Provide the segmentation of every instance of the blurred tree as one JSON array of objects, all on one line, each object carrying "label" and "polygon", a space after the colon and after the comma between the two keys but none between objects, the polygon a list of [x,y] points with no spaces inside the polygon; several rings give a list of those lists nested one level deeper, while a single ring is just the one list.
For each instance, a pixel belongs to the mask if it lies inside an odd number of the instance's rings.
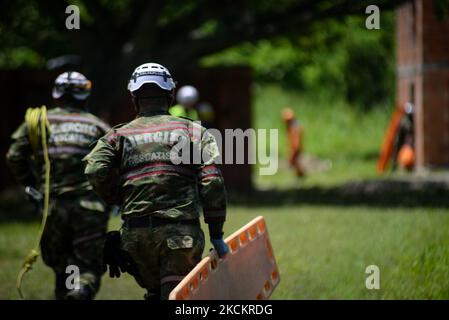
[{"label": "blurred tree", "polygon": [[[197,0],[98,0],[49,1],[27,0],[18,0],[3,3],[0,15],[0,65],[7,68],[42,65],[50,58],[69,53],[80,54],[88,74],[94,81],[96,90],[93,98],[107,106],[114,101],[123,90],[126,81],[135,65],[151,60],[167,64],[173,70],[187,69],[196,65],[200,58],[237,45],[246,41],[254,43],[263,39],[275,39],[281,36],[291,38],[304,37],[313,33],[315,23],[328,19],[339,18],[353,14],[364,14],[366,6],[376,4],[383,10],[391,8],[406,0],[337,0],[277,0],[244,0],[237,2],[229,0],[215,1]],[[68,4],[79,5],[81,13],[81,27],[78,31],[65,29],[66,9]]]},{"label": "blurred tree", "polygon": [[394,28],[394,16],[391,14],[384,14],[382,18],[382,32],[375,32],[367,31],[363,33],[352,33],[350,37],[346,39],[344,46],[347,56],[344,62],[342,70],[344,77],[345,88],[344,92],[348,101],[352,104],[358,106],[363,112],[378,104],[391,105],[394,103],[395,83],[395,72],[396,60],[394,54],[394,41],[395,37]]},{"label": "blurred tree", "polygon": [[330,19],[315,23],[307,35],[294,38],[280,37],[274,40],[262,40],[256,43],[246,42],[240,45],[206,57],[201,60],[203,66],[230,65],[249,65],[255,70],[254,74],[258,82],[280,82],[286,89],[300,90],[326,97],[333,101],[337,98],[345,99],[352,105],[364,110],[380,104],[388,105],[392,103],[394,96],[395,83],[394,28],[395,23],[394,12],[382,12],[380,30],[369,30],[365,28],[365,16],[348,16],[341,20]]}]

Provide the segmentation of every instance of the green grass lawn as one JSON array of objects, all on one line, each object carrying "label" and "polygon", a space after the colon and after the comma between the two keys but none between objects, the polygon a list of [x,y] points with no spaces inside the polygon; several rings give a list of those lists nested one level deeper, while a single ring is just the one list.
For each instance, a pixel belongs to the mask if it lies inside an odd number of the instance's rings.
[{"label": "green grass lawn", "polygon": [[[239,207],[231,207],[229,211],[229,220],[225,227],[227,235],[258,215],[262,215],[266,218],[269,232],[281,274],[281,283],[271,298],[278,299],[449,299],[449,212],[445,210],[419,209],[376,209],[363,207],[294,206],[257,208]],[[37,224],[5,223],[0,226],[0,299],[14,299],[18,297],[15,291],[15,277],[24,255],[32,245],[37,229]],[[23,288],[28,299],[51,299],[53,281],[51,271],[39,260],[35,267],[25,278]],[[103,285],[97,299],[141,299],[144,292],[129,276],[114,280],[104,275]],[[372,263],[380,267],[381,290],[369,290],[365,288],[365,268]],[[111,224],[116,226],[118,222],[116,218]]]}]

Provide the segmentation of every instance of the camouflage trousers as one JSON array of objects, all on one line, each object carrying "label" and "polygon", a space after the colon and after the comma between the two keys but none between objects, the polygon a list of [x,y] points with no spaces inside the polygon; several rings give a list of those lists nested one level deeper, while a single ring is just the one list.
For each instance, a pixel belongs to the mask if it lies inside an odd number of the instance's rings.
[{"label": "camouflage trousers", "polygon": [[170,293],[183,278],[200,262],[204,248],[204,233],[199,225],[169,224],[153,228],[137,228],[129,229],[124,227],[122,230],[122,248],[128,252],[135,262],[137,266],[139,274],[134,276],[137,282],[140,286],[148,291],[146,298],[150,300],[155,299],[167,300]]},{"label": "camouflage trousers", "polygon": [[89,286],[94,297],[99,288],[101,277],[103,273],[102,264],[102,255],[108,217],[104,206],[93,193],[72,195],[68,194],[51,198],[50,210],[45,229],[41,242],[42,257],[45,264],[52,268],[56,276],[55,295],[56,299],[63,299],[68,291],[65,284],[67,275],[66,270],[67,266],[74,265],[78,267],[80,272],[80,285]]}]

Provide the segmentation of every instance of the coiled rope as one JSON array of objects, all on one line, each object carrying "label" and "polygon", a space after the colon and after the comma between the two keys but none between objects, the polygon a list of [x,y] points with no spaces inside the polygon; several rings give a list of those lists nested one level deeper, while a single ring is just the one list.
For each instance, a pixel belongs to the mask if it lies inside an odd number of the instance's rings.
[{"label": "coiled rope", "polygon": [[33,157],[36,159],[41,146],[42,147],[45,169],[44,194],[44,202],[40,230],[34,247],[25,258],[17,278],[16,288],[21,299],[25,299],[21,289],[22,281],[24,276],[32,267],[39,255],[39,249],[40,243],[45,227],[47,219],[49,208],[50,184],[50,161],[48,152],[47,135],[50,131],[50,125],[47,116],[47,110],[45,106],[38,108],[29,108],[26,113],[25,117],[25,121],[28,131],[28,138],[33,150]]}]

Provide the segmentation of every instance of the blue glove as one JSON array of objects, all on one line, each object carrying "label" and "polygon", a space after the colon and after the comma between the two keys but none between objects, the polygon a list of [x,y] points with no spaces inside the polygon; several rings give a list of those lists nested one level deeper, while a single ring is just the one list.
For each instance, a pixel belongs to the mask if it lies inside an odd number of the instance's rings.
[{"label": "blue glove", "polygon": [[215,239],[211,238],[210,240],[216,251],[217,251],[218,255],[220,258],[226,255],[229,251],[229,249],[227,245],[222,238],[220,239]]}]

